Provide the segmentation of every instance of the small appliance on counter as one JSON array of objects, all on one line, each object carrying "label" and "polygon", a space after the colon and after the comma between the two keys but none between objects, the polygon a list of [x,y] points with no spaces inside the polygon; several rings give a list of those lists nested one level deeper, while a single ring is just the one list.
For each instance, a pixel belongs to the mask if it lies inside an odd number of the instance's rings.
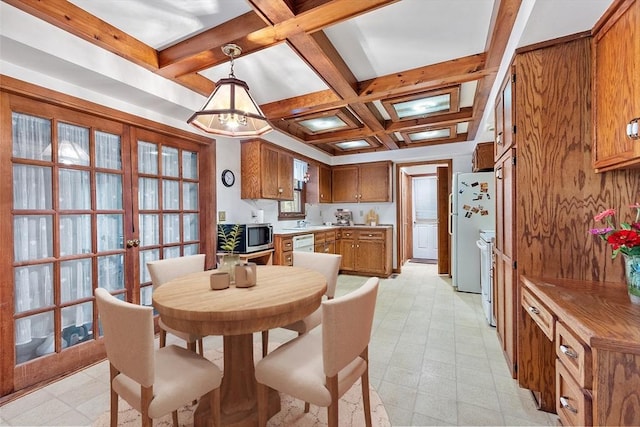
[{"label": "small appliance on counter", "polygon": [[353,225],[353,218],[352,213],[350,210],[342,209],[338,209],[335,213],[336,219],[336,223],[333,225],[344,226],[348,226]]}]

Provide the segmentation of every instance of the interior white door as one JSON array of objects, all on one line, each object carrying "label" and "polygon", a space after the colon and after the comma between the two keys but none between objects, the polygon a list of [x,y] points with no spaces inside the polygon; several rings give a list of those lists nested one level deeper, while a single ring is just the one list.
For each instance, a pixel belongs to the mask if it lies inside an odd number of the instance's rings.
[{"label": "interior white door", "polygon": [[435,176],[413,177],[413,258],[437,259],[438,242],[437,233],[438,229],[437,218],[437,180]]}]

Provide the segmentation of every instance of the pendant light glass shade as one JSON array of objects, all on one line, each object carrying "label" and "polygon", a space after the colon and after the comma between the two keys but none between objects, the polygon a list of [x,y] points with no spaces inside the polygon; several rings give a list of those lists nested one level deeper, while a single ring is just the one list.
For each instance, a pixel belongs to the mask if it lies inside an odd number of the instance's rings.
[{"label": "pendant light glass shade", "polygon": [[228,78],[222,79],[216,83],[216,87],[202,108],[191,116],[187,122],[205,132],[230,137],[244,137],[259,136],[273,130],[257,104],[250,95],[248,85],[243,81],[236,78],[233,73],[233,60],[241,51],[239,47],[234,45],[228,45],[223,48],[224,53],[231,57],[231,72]]}]

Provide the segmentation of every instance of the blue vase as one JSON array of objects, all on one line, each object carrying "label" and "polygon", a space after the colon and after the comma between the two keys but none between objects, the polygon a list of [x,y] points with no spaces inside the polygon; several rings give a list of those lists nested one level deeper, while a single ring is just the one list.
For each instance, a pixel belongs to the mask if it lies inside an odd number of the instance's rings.
[{"label": "blue vase", "polygon": [[629,255],[623,254],[625,267],[625,274],[628,292],[631,302],[635,304],[640,304],[640,255]]}]

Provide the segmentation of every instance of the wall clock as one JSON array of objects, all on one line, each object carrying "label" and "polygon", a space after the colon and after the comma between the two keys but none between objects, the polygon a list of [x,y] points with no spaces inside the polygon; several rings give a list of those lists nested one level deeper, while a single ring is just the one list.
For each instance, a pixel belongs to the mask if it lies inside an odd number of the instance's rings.
[{"label": "wall clock", "polygon": [[230,170],[229,169],[225,169],[222,173],[222,183],[227,187],[231,187],[235,182],[235,177],[234,173]]}]

